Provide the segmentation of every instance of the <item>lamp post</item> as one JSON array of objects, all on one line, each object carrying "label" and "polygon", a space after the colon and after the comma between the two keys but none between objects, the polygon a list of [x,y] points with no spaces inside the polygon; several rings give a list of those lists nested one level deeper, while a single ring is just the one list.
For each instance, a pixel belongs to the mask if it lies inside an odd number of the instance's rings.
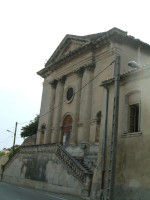
[{"label": "lamp post", "polygon": [[8,130],[6,131],[13,133],[14,134],[14,135],[13,148],[13,156],[14,154],[14,150],[15,142],[16,138],[17,126],[18,123],[16,122],[15,128],[15,132],[14,133],[12,131]]}]

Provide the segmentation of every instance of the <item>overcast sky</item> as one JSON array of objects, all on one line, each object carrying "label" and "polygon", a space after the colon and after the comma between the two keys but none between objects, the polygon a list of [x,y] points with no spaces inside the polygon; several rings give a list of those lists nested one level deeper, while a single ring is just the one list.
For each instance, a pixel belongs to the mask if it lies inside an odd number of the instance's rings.
[{"label": "overcast sky", "polygon": [[[44,67],[46,61],[51,55],[66,34],[83,35],[91,34],[106,31],[114,27],[116,27],[128,32],[129,34],[150,44],[150,27],[149,23],[150,19],[149,2],[148,0],[136,1],[138,0],[128,0],[124,1],[116,0],[107,0],[103,1],[99,0],[0,0],[0,150],[12,146],[13,140],[13,134],[5,130],[9,130],[14,132],[15,122],[22,123],[30,121],[39,113],[42,90],[42,78],[37,75],[36,72]],[[27,124],[18,124],[16,144],[21,144],[20,133],[21,126],[26,125]]]}]

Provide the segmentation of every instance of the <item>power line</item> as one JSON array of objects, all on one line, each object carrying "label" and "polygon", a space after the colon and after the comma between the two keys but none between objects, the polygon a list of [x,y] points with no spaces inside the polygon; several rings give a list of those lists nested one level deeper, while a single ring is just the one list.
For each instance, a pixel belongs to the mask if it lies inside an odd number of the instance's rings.
[{"label": "power line", "polygon": [[7,141],[7,143],[3,146],[3,150],[5,148],[10,141],[10,140],[13,136],[10,135]]},{"label": "power line", "polygon": [[7,140],[12,136],[10,134],[5,140],[4,142],[0,142],[0,143],[4,143],[8,141]]},{"label": "power line", "polygon": [[[102,73],[115,62],[113,60],[110,64],[97,74],[94,78],[89,81],[84,85],[82,86],[84,87],[82,87],[74,93],[74,95],[81,91],[83,89],[89,84],[92,82]],[[45,116],[46,115],[54,110],[65,103],[67,100],[66,98],[62,103],[56,106],[47,112],[40,116],[41,117]],[[31,121],[20,123],[18,123],[19,125],[28,123],[33,121],[34,120],[29,120]]]},{"label": "power line", "polygon": [[17,124],[20,125],[25,124],[31,122],[33,122],[33,120],[30,120],[30,121],[19,123]]}]

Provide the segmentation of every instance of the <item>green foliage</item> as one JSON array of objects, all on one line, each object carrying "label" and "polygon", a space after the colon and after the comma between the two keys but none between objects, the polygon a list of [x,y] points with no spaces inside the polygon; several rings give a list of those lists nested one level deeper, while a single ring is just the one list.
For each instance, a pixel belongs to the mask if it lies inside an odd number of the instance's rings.
[{"label": "green foliage", "polygon": [[38,123],[39,119],[39,115],[37,115],[32,122],[31,120],[30,123],[27,125],[22,127],[21,132],[21,137],[26,137],[31,136],[37,133]]},{"label": "green foliage", "polygon": [[[8,154],[8,158],[11,159],[13,156],[13,150],[11,150]],[[18,147],[14,149],[14,154],[17,152],[20,146],[18,146]]]},{"label": "green foliage", "polygon": [[4,152],[0,152],[0,157],[4,156],[6,154]]}]

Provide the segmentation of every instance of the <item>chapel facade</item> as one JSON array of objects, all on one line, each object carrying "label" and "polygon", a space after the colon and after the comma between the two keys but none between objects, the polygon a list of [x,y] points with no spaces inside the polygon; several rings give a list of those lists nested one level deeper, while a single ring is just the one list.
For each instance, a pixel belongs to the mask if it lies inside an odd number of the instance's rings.
[{"label": "chapel facade", "polygon": [[[129,35],[125,32],[117,28],[101,33],[84,36],[66,35],[55,51],[46,63],[44,68],[37,73],[44,79],[40,115],[37,134],[35,145],[26,146],[22,146],[11,162],[5,166],[2,181],[15,183],[55,192],[77,195],[84,199],[98,200],[99,199],[110,200],[110,183],[114,178],[114,200],[148,200],[150,196],[150,161],[149,157],[150,151],[149,117],[150,117],[150,96],[149,92],[150,78],[150,45],[147,44]],[[111,176],[112,167],[113,137],[112,131],[114,124],[114,106],[115,98],[114,94],[115,84],[114,70],[116,65],[116,58],[119,58],[119,92],[118,125],[118,131],[115,156],[116,156],[115,172],[115,176]],[[127,64],[131,61],[135,61],[137,68],[133,69]],[[12,174],[12,170],[17,166],[17,172]]]},{"label": "chapel facade", "polygon": [[[147,87],[146,83],[140,81],[145,77],[139,73],[145,73],[143,68],[142,72],[132,71],[128,64],[129,61],[134,60],[141,66],[146,65],[150,60],[150,46],[126,34],[127,33],[116,28],[113,28],[107,32],[84,36],[67,35],[47,62],[44,69],[37,73],[44,78],[43,89],[43,94],[40,113],[41,117],[39,123],[37,138],[37,144],[59,143],[69,152],[71,156],[82,157],[87,166],[92,170],[94,175],[92,182],[91,198],[95,199],[95,196],[100,187],[100,182],[105,182],[105,188],[107,184],[107,172],[109,165],[110,145],[112,126],[112,119],[114,95],[114,85],[112,79],[114,76],[114,61],[116,56],[120,56],[120,72],[121,76],[120,85],[119,129],[118,148],[121,147],[117,154],[117,165],[116,167],[118,171],[124,171],[124,175],[117,175],[116,181],[119,186],[125,183],[126,189],[120,189],[119,192],[128,191],[129,182],[137,182],[133,186],[141,184],[135,179],[128,181],[130,175],[129,171],[131,170],[130,163],[133,168],[139,163],[141,158],[139,158],[133,162],[128,157],[127,149],[133,148],[132,152],[135,156],[136,146],[144,136],[147,141],[148,134],[143,135],[143,131],[146,132],[147,127],[145,127],[146,119],[143,121],[143,117],[141,106],[141,100],[143,92]],[[104,132],[106,132],[106,122],[107,126],[106,158],[106,169],[102,169],[102,154],[104,143]],[[106,111],[106,101],[108,101],[108,111]],[[128,166],[123,159],[127,158]],[[123,167],[122,170],[118,169],[120,165]],[[44,125],[44,132],[40,131]],[[145,149],[146,156],[149,149]],[[144,77],[138,78],[138,74]],[[109,89],[109,101],[107,98]],[[104,172],[105,176],[99,175]],[[139,167],[139,174],[142,169]],[[120,180],[121,176],[125,177]],[[124,170],[125,167],[129,169]],[[125,149],[123,150],[122,144]],[[108,119],[106,120],[106,114]]]}]

